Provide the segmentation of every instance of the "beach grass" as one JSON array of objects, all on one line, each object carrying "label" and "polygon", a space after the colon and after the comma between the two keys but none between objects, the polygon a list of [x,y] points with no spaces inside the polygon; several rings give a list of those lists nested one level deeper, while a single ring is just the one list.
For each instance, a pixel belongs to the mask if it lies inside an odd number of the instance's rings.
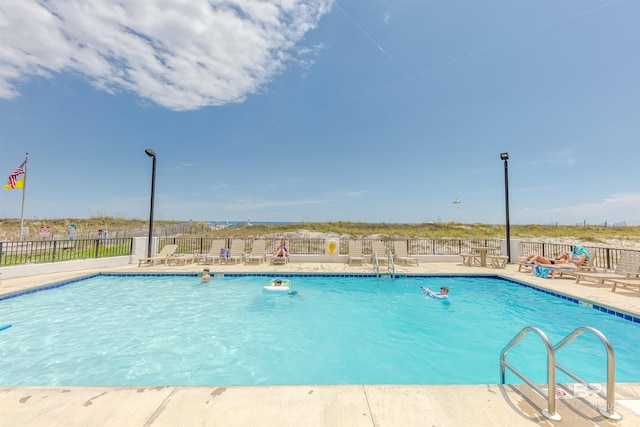
[{"label": "beach grass", "polygon": [[[406,238],[485,238],[489,239],[504,238],[506,233],[506,225],[446,223],[397,224],[387,223],[340,222],[305,222],[290,224],[268,224],[238,225],[230,228],[210,229],[206,222],[193,222],[197,231],[192,237],[211,237],[244,238],[289,236],[302,233],[315,233],[356,238],[361,237],[378,236],[383,239]],[[578,241],[604,245],[613,240],[640,244],[640,227],[636,226],[607,227],[594,225],[539,225],[535,224],[523,225],[514,224],[510,226],[511,238],[527,240],[556,239],[574,239]],[[24,225],[35,231],[41,226],[49,226],[54,233],[65,233],[69,224],[75,224],[79,232],[106,229],[111,231],[144,228],[148,226],[148,219],[126,219],[121,217],[99,216],[86,219],[81,218],[26,220]],[[20,219],[0,219],[0,236],[14,236],[19,229]],[[183,221],[167,220],[157,220],[153,222],[157,226],[184,223]]]},{"label": "beach grass", "polygon": [[[469,238],[504,238],[506,234],[506,225],[442,223],[402,224],[339,222],[328,222],[326,223],[313,223],[237,226],[227,229],[216,230],[206,234],[218,237],[248,237],[285,235],[291,233],[297,233],[301,230],[320,233],[334,233],[340,236],[361,237],[376,235],[383,239],[406,238],[456,238],[460,239]],[[572,226],[562,225],[554,226],[532,225],[510,225],[510,237],[518,239],[570,238],[584,242],[590,242],[594,244],[603,244],[613,239],[620,240],[627,240],[640,243],[640,227],[605,227],[592,225],[580,226]]]}]

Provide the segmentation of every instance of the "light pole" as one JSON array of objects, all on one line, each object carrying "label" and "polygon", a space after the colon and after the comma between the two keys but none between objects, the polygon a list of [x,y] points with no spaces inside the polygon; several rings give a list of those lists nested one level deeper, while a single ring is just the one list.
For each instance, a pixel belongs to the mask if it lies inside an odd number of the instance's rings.
[{"label": "light pole", "polygon": [[505,198],[506,220],[506,246],[508,262],[509,263],[511,262],[510,245],[510,233],[509,210],[509,197],[508,174],[508,160],[509,156],[507,152],[500,154],[500,159],[504,161],[504,169],[505,191]]},{"label": "light pole", "polygon": [[155,182],[156,160],[156,153],[152,149],[148,148],[144,150],[148,156],[152,157],[152,168],[151,187],[150,204],[149,227],[148,247],[147,256],[149,258],[151,258],[152,241],[153,231],[153,222],[154,204]]}]

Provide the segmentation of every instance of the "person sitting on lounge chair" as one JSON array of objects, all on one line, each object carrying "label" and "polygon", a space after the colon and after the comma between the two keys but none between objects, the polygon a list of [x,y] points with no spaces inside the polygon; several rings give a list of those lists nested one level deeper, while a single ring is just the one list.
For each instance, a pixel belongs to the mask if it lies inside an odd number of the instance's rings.
[{"label": "person sitting on lounge chair", "polygon": [[276,249],[274,252],[274,256],[277,257],[287,257],[289,256],[289,252],[287,248],[285,240],[281,240],[280,244]]},{"label": "person sitting on lounge chair", "polygon": [[547,267],[552,266],[555,268],[567,268],[576,269],[583,264],[589,259],[590,255],[588,251],[583,247],[579,245],[573,245],[572,247],[571,258],[561,262],[556,261],[554,262],[544,262],[541,260],[536,261],[537,266],[538,265]]},{"label": "person sitting on lounge chair", "polygon": [[533,253],[529,255],[525,258],[518,261],[520,263],[528,264],[537,263],[548,265],[547,264],[553,265],[557,263],[562,263],[566,262],[569,258],[569,253],[564,253],[557,257],[548,258],[538,254]]}]

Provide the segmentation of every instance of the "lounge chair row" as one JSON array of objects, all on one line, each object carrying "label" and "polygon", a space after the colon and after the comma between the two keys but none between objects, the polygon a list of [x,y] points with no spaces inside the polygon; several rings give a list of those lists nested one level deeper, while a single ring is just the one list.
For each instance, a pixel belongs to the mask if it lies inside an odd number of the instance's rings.
[{"label": "lounge chair row", "polygon": [[142,266],[143,264],[152,266],[162,264],[170,265],[174,263],[177,265],[193,263],[197,261],[197,255],[195,254],[175,253],[177,249],[178,245],[172,244],[170,245],[165,245],[161,251],[155,256],[144,258],[140,258],[138,266]]},{"label": "lounge chair row", "polygon": [[[242,262],[248,264],[260,264],[267,261],[268,255],[266,248],[266,244],[264,240],[257,239],[253,241],[251,249],[249,253],[244,252],[246,249],[244,240],[237,239],[233,239],[227,252],[224,240],[215,240],[211,247],[209,252],[201,257],[198,262],[200,264],[212,264],[216,263],[223,264],[236,264]],[[270,257],[270,264],[284,263],[288,262],[288,257]]]},{"label": "lounge chair row", "polygon": [[[402,241],[393,241],[393,252],[387,249],[383,240],[372,240],[371,263],[377,261],[379,265],[387,265],[391,259],[394,263],[418,266],[418,259],[409,255],[406,242]],[[366,264],[366,259],[363,253],[362,242],[359,240],[349,240],[349,246],[348,263],[361,265]]]},{"label": "lounge chair row", "polygon": [[[198,264],[237,264],[243,262],[249,264],[260,264],[268,260],[272,264],[284,264],[289,261],[289,257],[274,257],[267,253],[264,240],[260,239],[254,240],[250,253],[246,252],[244,239],[231,239],[230,248],[226,248],[226,239],[215,239],[212,243],[207,253],[199,254],[175,254],[178,245],[165,245],[160,253],[152,257],[139,259],[139,266],[164,264],[168,265],[194,262]],[[370,259],[372,263],[376,258],[379,265],[387,265],[392,259],[393,263],[418,266],[418,259],[408,254],[407,245],[405,241],[393,241],[393,251],[387,249],[383,240],[374,240],[372,244],[372,254]],[[358,240],[349,240],[348,264],[366,264],[366,259],[363,253],[362,242]]]},{"label": "lounge chair row", "polygon": [[[138,266],[146,265],[153,266],[160,264],[172,265],[172,263],[179,264],[197,263],[198,264],[237,264],[242,262],[259,264],[267,261],[267,255],[264,240],[255,240],[252,246],[251,253],[245,253],[245,244],[244,240],[234,238],[231,242],[230,248],[226,248],[226,239],[220,239],[214,240],[208,252],[203,254],[175,254],[178,245],[173,244],[165,245],[161,251],[156,255],[148,258],[140,258]],[[288,262],[288,257],[271,257],[271,264],[285,263]]]},{"label": "lounge chair row", "polygon": [[577,284],[582,280],[594,282],[598,285],[605,285],[607,281],[612,284],[611,291],[615,292],[618,285],[621,285],[626,288],[632,286],[637,286],[640,292],[640,252],[630,251],[623,251],[615,269],[612,271],[578,271],[575,275]]}]

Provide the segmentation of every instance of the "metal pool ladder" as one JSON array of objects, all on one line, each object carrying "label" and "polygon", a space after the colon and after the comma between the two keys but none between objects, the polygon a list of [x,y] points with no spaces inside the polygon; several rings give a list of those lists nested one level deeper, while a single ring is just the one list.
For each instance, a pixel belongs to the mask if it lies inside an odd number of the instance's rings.
[{"label": "metal pool ladder", "polygon": [[[395,273],[395,266],[393,260],[393,256],[390,251],[387,255],[387,273],[390,277],[394,277]],[[378,256],[377,251],[374,251],[372,255],[373,270],[377,277],[381,277],[380,273]]]},{"label": "metal pool ladder", "polygon": [[374,251],[372,255],[372,258],[373,270],[377,277],[378,275],[379,277],[379,265],[377,251]]},{"label": "metal pool ladder", "polygon": [[[607,387],[606,394],[598,390],[593,391],[607,401],[606,410],[600,408],[600,413],[607,418],[618,421],[622,417],[615,412],[615,358],[614,351],[608,339],[599,331],[593,327],[585,326],[578,327],[553,346],[544,332],[535,326],[526,326],[502,349],[500,356],[500,374],[501,384],[505,384],[505,367],[508,368],[542,396],[547,398],[548,408],[541,411],[546,418],[556,421],[561,421],[561,416],[556,411],[556,367],[577,381],[589,387],[586,381],[555,361],[555,353],[584,332],[591,332],[597,336],[604,345],[607,353]],[[506,361],[506,354],[513,348],[530,332],[536,332],[544,342],[547,352],[547,382],[548,388],[546,392]]]}]

